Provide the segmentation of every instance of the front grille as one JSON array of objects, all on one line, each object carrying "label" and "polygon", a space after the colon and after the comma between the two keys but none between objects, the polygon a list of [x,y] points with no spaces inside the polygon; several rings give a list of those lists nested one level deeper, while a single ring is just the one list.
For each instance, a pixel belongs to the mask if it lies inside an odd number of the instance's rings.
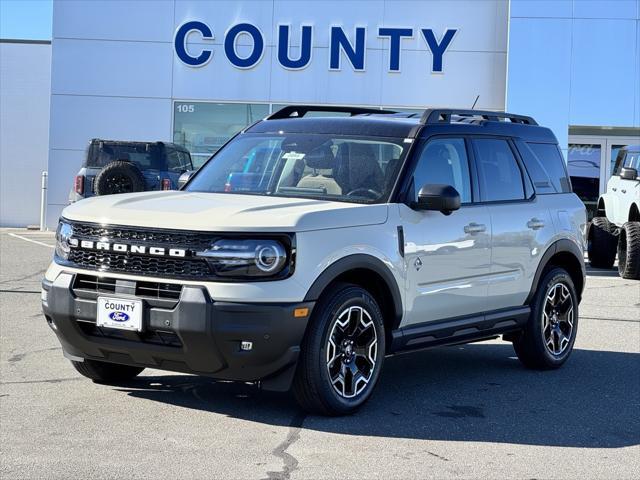
[{"label": "front grille", "polygon": [[137,297],[142,297],[148,299],[173,300],[179,300],[182,290],[182,285],[153,282],[131,281],[92,275],[79,274],[75,276],[72,288],[74,292],[89,292],[113,294],[116,293],[123,293],[129,295],[133,294]]},{"label": "front grille", "polygon": [[71,222],[73,226],[74,235],[82,238],[98,240],[105,237],[111,241],[130,241],[142,244],[147,244],[155,246],[168,246],[172,248],[188,248],[194,250],[203,250],[209,247],[215,235],[209,233],[150,229],[143,228],[106,226],[94,224],[77,223]]},{"label": "front grille", "polygon": [[73,285],[73,290],[79,290],[90,291],[100,293],[115,293],[116,289],[116,280],[113,278],[103,278],[98,276],[86,275],[76,275]]},{"label": "front grille", "polygon": [[135,296],[165,299],[179,299],[182,291],[182,285],[151,282],[136,282]]},{"label": "front grille", "polygon": [[78,267],[101,271],[120,272],[145,275],[175,277],[206,277],[211,275],[211,270],[207,262],[203,259],[180,259],[146,256],[112,252],[72,249],[69,254],[68,262]]}]

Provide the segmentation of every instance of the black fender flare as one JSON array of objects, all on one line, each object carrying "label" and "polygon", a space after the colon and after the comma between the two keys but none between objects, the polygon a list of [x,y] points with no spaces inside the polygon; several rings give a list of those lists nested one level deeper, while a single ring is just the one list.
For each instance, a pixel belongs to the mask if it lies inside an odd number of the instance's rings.
[{"label": "black fender flare", "polygon": [[327,286],[342,274],[355,269],[367,269],[373,271],[382,278],[391,294],[394,313],[394,320],[393,329],[398,328],[403,315],[403,311],[402,298],[395,277],[387,265],[379,259],[371,255],[365,254],[353,254],[342,258],[334,262],[321,273],[310,287],[304,299],[305,302],[313,301],[317,301],[320,296]]},{"label": "black fender flare", "polygon": [[565,252],[569,253],[576,257],[576,259],[581,267],[581,273],[583,278],[582,287],[577,293],[581,298],[584,287],[586,276],[586,270],[584,262],[584,254],[576,243],[567,239],[560,239],[549,246],[543,255],[536,270],[530,291],[525,301],[525,305],[529,305],[536,292],[542,275],[551,258],[558,253]]}]

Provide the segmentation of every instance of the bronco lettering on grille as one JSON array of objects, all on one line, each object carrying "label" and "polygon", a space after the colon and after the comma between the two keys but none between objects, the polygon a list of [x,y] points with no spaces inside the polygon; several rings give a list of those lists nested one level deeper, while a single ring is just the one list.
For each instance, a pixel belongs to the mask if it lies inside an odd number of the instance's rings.
[{"label": "bronco lettering on grille", "polygon": [[184,249],[169,248],[150,246],[113,243],[102,241],[97,242],[86,240],[81,241],[76,238],[70,238],[68,242],[71,248],[79,248],[93,250],[99,250],[112,251],[122,253],[146,254],[156,256],[181,257],[186,257],[188,252]]}]

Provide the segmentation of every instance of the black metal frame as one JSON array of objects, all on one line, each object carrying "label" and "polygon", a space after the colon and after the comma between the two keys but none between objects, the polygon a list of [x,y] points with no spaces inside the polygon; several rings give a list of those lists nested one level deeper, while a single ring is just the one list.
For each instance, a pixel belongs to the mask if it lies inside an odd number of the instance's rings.
[{"label": "black metal frame", "polygon": [[420,123],[425,125],[443,123],[452,123],[452,117],[456,116],[461,117],[480,117],[484,120],[493,121],[499,121],[502,119],[506,119],[514,123],[537,126],[538,124],[532,117],[501,112],[478,110],[450,109],[427,109],[421,116]]},{"label": "black metal frame", "polygon": [[[426,109],[421,116],[419,123],[423,125],[429,125],[447,123],[452,123],[455,121],[453,117],[471,118],[480,116],[483,120],[494,121],[508,120],[512,123],[537,126],[538,124],[532,117],[504,112],[499,112],[480,110],[454,109]],[[325,112],[348,113],[352,116],[359,115],[396,115],[402,112],[397,111],[363,107],[335,106],[313,105],[288,105],[268,116],[265,120],[269,120],[299,118],[310,112]],[[408,114],[407,119],[411,116],[416,114]]]},{"label": "black metal frame", "polygon": [[352,116],[366,114],[392,114],[399,113],[395,111],[362,107],[307,105],[290,105],[284,107],[268,116],[265,120],[300,118],[310,112],[325,112],[348,113]]}]

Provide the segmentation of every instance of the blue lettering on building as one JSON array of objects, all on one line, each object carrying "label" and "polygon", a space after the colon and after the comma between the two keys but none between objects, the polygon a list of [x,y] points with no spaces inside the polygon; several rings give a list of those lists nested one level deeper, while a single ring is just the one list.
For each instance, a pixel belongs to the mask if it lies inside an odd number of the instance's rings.
[{"label": "blue lettering on building", "polygon": [[209,26],[202,22],[196,21],[190,21],[181,25],[176,31],[174,43],[176,54],[181,61],[187,65],[194,67],[204,66],[211,58],[213,51],[203,48],[199,56],[194,57],[187,51],[186,46],[187,37],[193,32],[199,32],[204,40],[214,40],[213,33]]},{"label": "blue lettering on building", "polygon": [[[225,56],[234,67],[242,69],[252,68],[260,62],[265,51],[265,38],[258,27],[249,23],[239,23],[231,27],[226,33],[223,43]],[[329,43],[329,70],[341,70],[345,61],[355,71],[365,71],[367,27],[357,27],[349,34],[341,26],[331,26],[330,30]],[[277,52],[278,63],[285,68],[294,70],[306,68],[311,63],[313,48],[313,25],[302,25],[299,31],[292,32],[290,25],[278,25]],[[187,21],[176,30],[174,45],[176,54],[183,63],[192,67],[204,66],[213,57],[213,50],[202,45],[203,41],[210,41],[214,39],[214,33],[208,25],[199,21]],[[399,73],[401,65],[402,40],[414,38],[414,28],[402,28],[380,27],[378,31],[378,38],[388,39],[389,51],[388,71]],[[431,54],[431,71],[437,73],[443,72],[443,57],[457,33],[457,29],[447,29],[439,40],[433,30],[423,28],[419,30]],[[300,41],[297,55],[291,55],[292,35],[299,35]],[[242,35],[248,35],[252,41],[250,46],[238,48],[238,38]],[[186,49],[191,33],[199,35],[198,44]]]},{"label": "blue lettering on building", "polygon": [[[235,67],[244,69],[253,67],[259,62],[264,52],[264,39],[262,34],[256,26],[248,23],[242,23],[233,26],[227,31],[224,42],[224,48],[225,54],[229,60]],[[246,34],[253,38],[253,44],[251,53],[247,57],[242,57],[237,54],[236,47],[236,38],[242,34]]]},{"label": "blue lettering on building", "polygon": [[409,28],[384,28],[380,27],[378,33],[379,37],[388,37],[390,41],[389,54],[389,71],[394,72],[400,72],[400,62],[401,40],[404,37],[413,37],[413,29]]},{"label": "blue lettering on building", "polygon": [[355,46],[353,46],[342,28],[337,26],[331,27],[330,42],[330,69],[338,71],[341,67],[340,63],[341,59],[340,51],[344,53],[355,71],[364,71],[365,67],[366,31],[365,27],[357,27],[355,30]]},{"label": "blue lettering on building", "polygon": [[278,28],[278,61],[284,68],[291,69],[301,69],[306,67],[310,63],[312,54],[312,37],[313,27],[309,25],[305,25],[301,27],[301,39],[300,54],[297,59],[291,59],[289,55],[291,41],[290,40],[291,30],[289,25],[280,25]]},{"label": "blue lettering on building", "polygon": [[443,55],[453,39],[456,31],[455,29],[448,29],[440,42],[438,42],[432,29],[422,29],[422,34],[432,53],[433,57],[432,72],[443,72],[442,61]]}]

